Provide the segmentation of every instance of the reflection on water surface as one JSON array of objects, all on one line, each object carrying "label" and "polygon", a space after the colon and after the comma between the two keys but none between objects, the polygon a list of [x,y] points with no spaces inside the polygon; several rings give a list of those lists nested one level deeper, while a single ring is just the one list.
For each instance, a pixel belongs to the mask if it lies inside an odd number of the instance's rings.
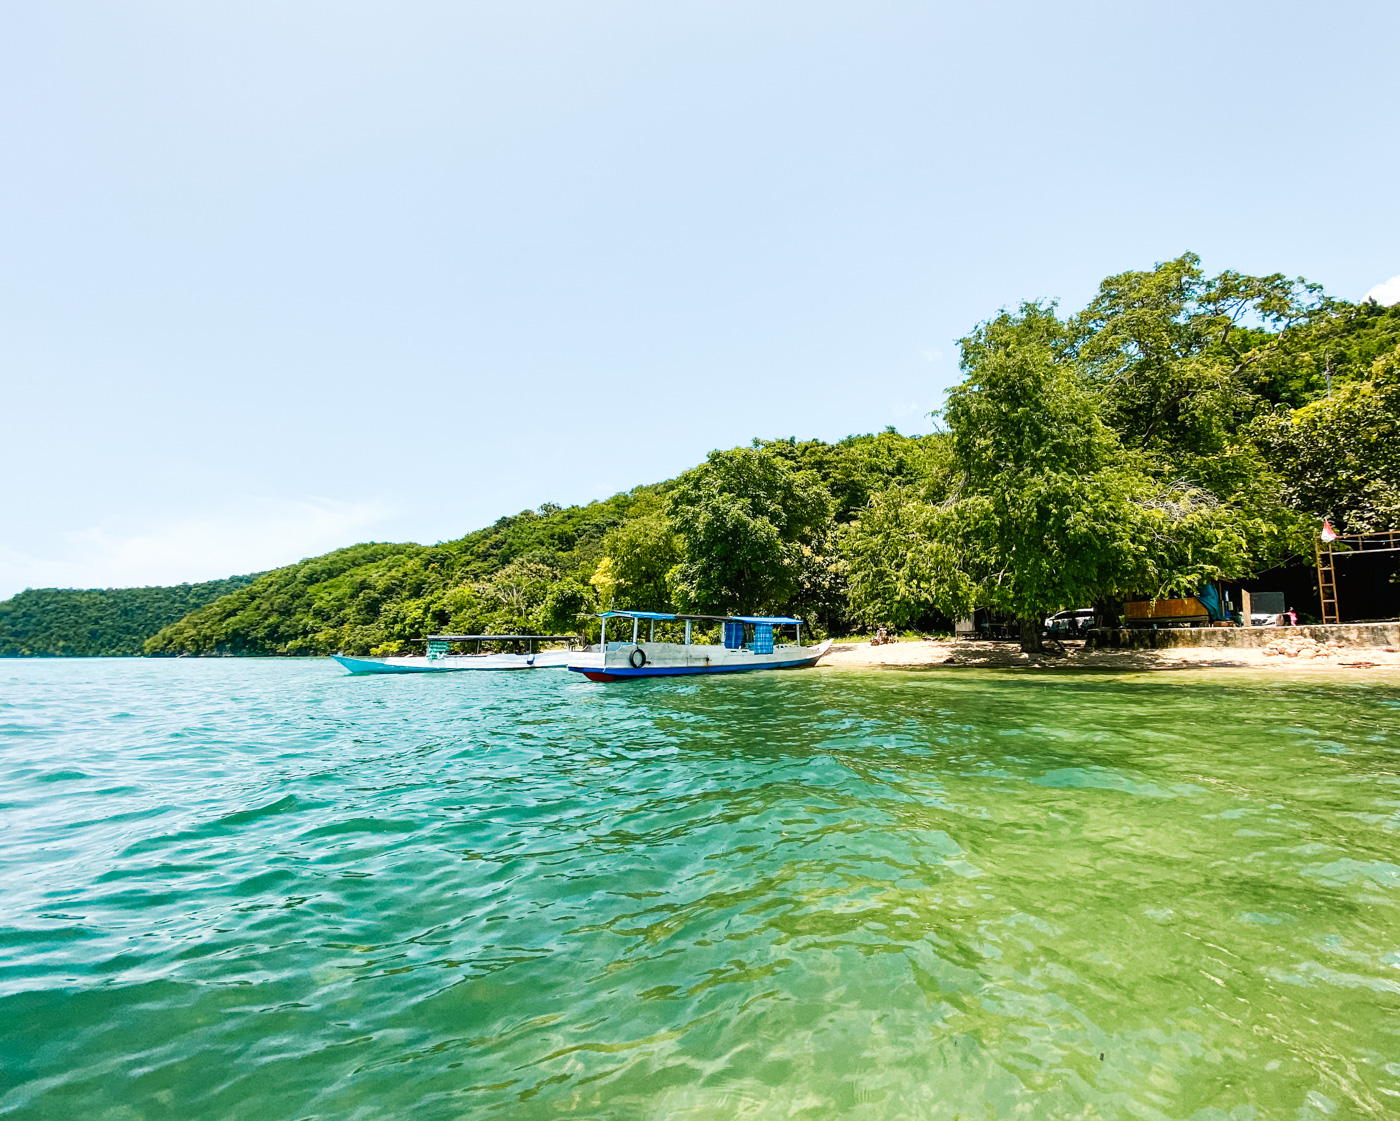
[{"label": "reflection on water surface", "polygon": [[862,1117],[1322,1118],[1400,1113],[1400,689],[1391,684],[1176,674],[1137,677],[811,671],[598,687],[559,673],[353,679],[318,661],[32,661],[0,668],[3,834],[0,844],[0,1112],[17,1117],[209,1118]]}]

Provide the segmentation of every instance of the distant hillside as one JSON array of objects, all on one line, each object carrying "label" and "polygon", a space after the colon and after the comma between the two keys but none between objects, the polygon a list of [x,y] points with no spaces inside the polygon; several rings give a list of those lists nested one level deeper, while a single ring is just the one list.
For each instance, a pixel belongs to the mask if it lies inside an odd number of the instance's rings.
[{"label": "distant hillside", "polygon": [[112,589],[29,589],[0,603],[0,656],[113,656],[142,654],[144,641],[187,614],[254,582],[256,575],[246,575],[199,583],[173,586]]},{"label": "distant hillside", "polygon": [[[339,650],[361,652],[436,631],[499,632],[534,628],[525,615],[541,604],[543,590],[565,572],[592,571],[607,531],[622,523],[644,488],[585,506],[563,509],[550,505],[502,519],[463,538],[433,546],[370,543],[352,546],[266,573],[252,583],[164,628],[146,643],[147,654],[250,655],[323,654]],[[576,622],[571,612],[562,622],[570,629]]]},{"label": "distant hillside", "polygon": [[[584,617],[606,604],[665,610],[675,607],[692,519],[668,515],[668,498],[703,466],[677,480],[641,486],[601,501],[566,508],[549,504],[508,517],[459,539],[432,546],[361,544],[266,573],[257,581],[163,629],[145,645],[147,654],[249,655],[396,652],[427,633],[574,632],[589,625]],[[876,493],[923,478],[941,441],[935,437],[906,437],[891,431],[836,442],[781,440],[717,455],[745,471],[766,466],[767,474],[743,484],[752,501],[777,503],[767,514],[782,521],[776,507],[803,494],[814,503],[812,524],[775,529],[770,518],[746,506],[725,511],[722,536],[736,545],[755,527],[771,532],[770,553],[749,565],[764,573],[785,575],[780,584],[746,585],[731,605],[753,610],[786,605],[820,627],[837,626],[842,610],[840,572],[834,565],[837,533]],[[724,606],[710,594],[702,600],[708,607]]]}]

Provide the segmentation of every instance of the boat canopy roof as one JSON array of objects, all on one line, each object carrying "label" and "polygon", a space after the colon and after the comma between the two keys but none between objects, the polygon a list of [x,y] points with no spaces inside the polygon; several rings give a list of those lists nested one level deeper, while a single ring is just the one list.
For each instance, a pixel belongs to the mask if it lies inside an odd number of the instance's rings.
[{"label": "boat canopy roof", "polygon": [[488,634],[454,635],[439,634],[425,636],[429,641],[507,640],[551,640],[560,641],[576,639],[578,635],[506,634]]},{"label": "boat canopy roof", "polygon": [[787,617],[698,615],[625,610],[610,610],[597,614],[602,619],[622,617],[639,619],[720,622],[736,622],[753,624],[786,625],[800,624],[802,619]]}]

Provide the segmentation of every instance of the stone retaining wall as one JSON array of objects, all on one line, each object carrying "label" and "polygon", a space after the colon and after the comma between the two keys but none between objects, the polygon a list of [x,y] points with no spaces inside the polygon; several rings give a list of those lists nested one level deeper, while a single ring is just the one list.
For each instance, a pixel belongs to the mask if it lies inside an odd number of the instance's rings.
[{"label": "stone retaining wall", "polygon": [[1089,632],[1085,643],[1088,648],[1150,648],[1187,647],[1261,648],[1279,640],[1291,637],[1310,638],[1319,643],[1334,642],[1346,647],[1367,648],[1400,647],[1400,621],[1328,625],[1309,625],[1293,627],[1165,628],[1154,630],[1146,628],[1099,628]]}]

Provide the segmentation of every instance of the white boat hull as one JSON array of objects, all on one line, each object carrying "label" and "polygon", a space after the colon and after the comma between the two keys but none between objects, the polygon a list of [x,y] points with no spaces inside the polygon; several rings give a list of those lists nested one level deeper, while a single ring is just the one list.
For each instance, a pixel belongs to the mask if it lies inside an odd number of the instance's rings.
[{"label": "white boat hull", "polygon": [[716,645],[661,643],[609,643],[607,651],[572,652],[568,662],[568,670],[582,674],[590,680],[604,682],[646,677],[687,676],[803,667],[815,664],[831,647],[832,641],[828,640],[817,646],[777,645],[771,654],[757,654],[746,648],[732,649]]},{"label": "white boat hull", "polygon": [[484,670],[515,670],[564,668],[575,652],[564,650],[548,650],[529,654],[493,653],[476,655],[408,656],[380,658],[360,658],[336,654],[331,656],[353,674],[390,674]]}]

